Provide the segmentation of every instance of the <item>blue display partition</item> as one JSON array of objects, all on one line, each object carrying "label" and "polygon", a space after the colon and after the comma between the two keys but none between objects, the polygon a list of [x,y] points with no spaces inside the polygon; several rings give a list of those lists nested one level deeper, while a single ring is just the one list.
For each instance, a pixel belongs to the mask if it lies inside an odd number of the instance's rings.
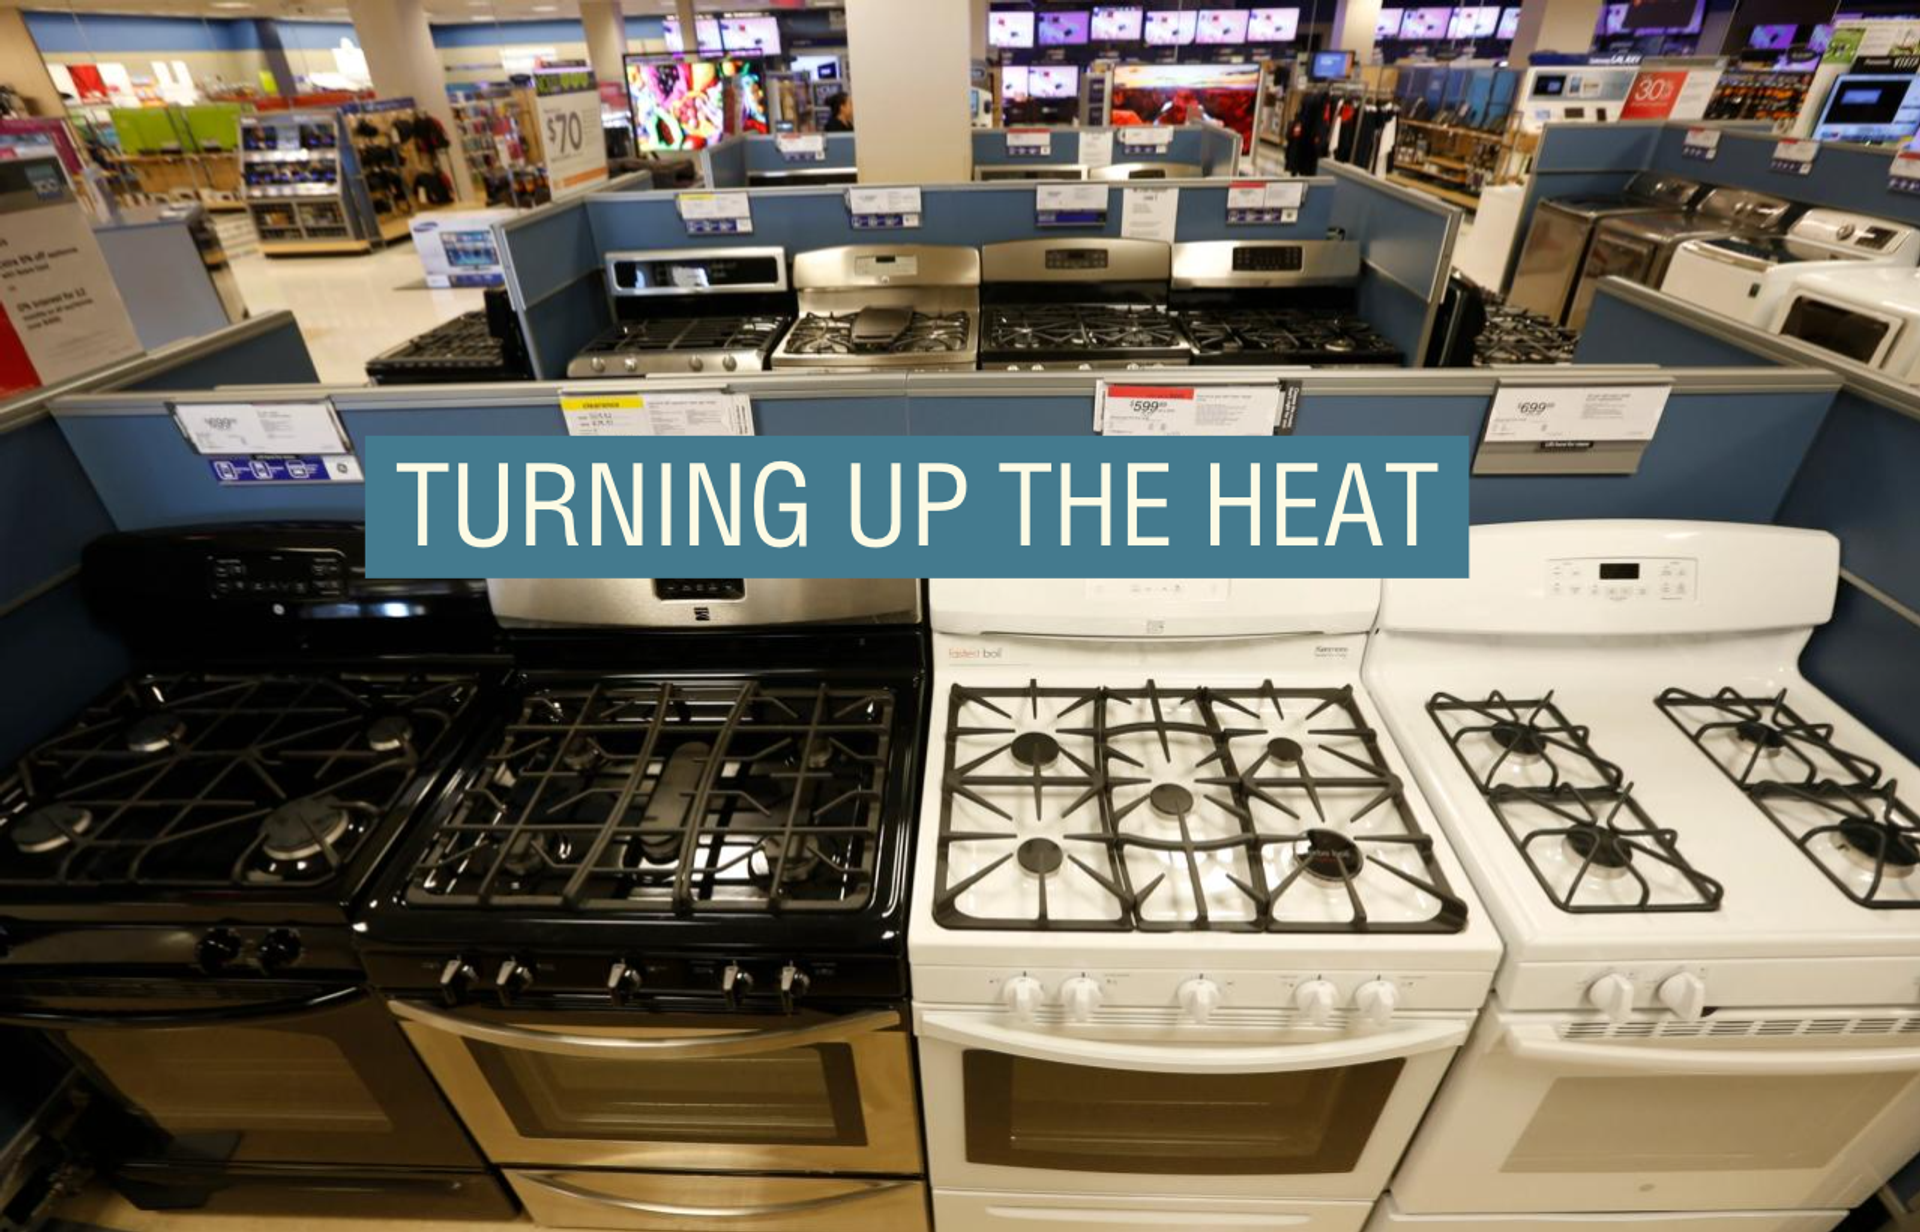
[{"label": "blue display partition", "polygon": [[706,184],[710,187],[720,189],[743,188],[761,181],[789,179],[802,182],[811,177],[825,175],[850,176],[856,167],[854,135],[849,133],[823,133],[823,157],[817,160],[789,158],[781,149],[780,138],[770,135],[754,135],[727,138],[704,152]]},{"label": "blue display partition", "polygon": [[1199,167],[1202,178],[1233,175],[1242,143],[1238,135],[1220,125],[1193,125],[1174,128],[1165,150],[1131,149],[1122,144],[1122,135],[1131,130],[1126,125],[1106,128],[1048,127],[1049,149],[1045,155],[1009,154],[1006,129],[978,129],[971,134],[973,167],[1001,170],[1046,167],[1085,169],[1081,150],[1084,133],[1113,133],[1112,163],[1166,164]]},{"label": "blue display partition", "polygon": [[[125,668],[124,650],[88,617],[77,580],[82,547],[116,523],[50,412],[53,403],[67,396],[173,387],[206,390],[230,382],[255,383],[275,378],[312,383],[318,376],[291,314],[283,311],[260,316],[220,331],[0,402],[0,489],[9,511],[0,552],[0,669],[14,697],[33,703],[0,705],[0,759],[9,759],[43,733],[49,718],[75,710]],[[159,399],[146,392],[138,400],[151,405]]]},{"label": "blue display partition", "polygon": [[1842,385],[1830,414],[1770,521],[1829,530],[1841,538],[1845,586],[1834,620],[1817,631],[1804,664],[1809,676],[1909,755],[1920,759],[1920,619],[1920,476],[1920,391],[1833,353],[1744,325],[1649,289],[1615,279],[1602,284],[1576,356],[1579,362],[1615,362],[1627,354],[1667,366],[1743,364],[1778,373],[1777,365],[1828,370]]},{"label": "blue display partition", "polygon": [[1324,164],[1336,178],[1334,225],[1361,245],[1362,269],[1358,290],[1359,311],[1404,352],[1410,365],[1422,363],[1451,265],[1453,249],[1463,217],[1461,210],[1424,194],[1398,186],[1351,166],[1329,162]]}]

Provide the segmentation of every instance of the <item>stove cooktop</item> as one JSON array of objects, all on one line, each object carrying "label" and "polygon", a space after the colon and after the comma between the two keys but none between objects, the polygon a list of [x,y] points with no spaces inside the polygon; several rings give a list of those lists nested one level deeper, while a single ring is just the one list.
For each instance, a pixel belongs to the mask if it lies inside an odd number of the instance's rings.
[{"label": "stove cooktop", "polygon": [[485,310],[476,310],[439,325],[367,361],[366,369],[369,380],[381,385],[494,381],[525,379],[526,374],[509,362],[503,342],[493,334]]},{"label": "stove cooktop", "polygon": [[1321,366],[1370,365],[1401,365],[1404,356],[1365,320],[1353,314],[1335,310],[1300,308],[1197,307],[1180,310],[1177,314],[1193,343],[1193,362],[1204,364],[1301,364]]},{"label": "stove cooktop", "polygon": [[1464,928],[1467,908],[1451,887],[1350,687],[1288,689],[1270,683],[1244,688],[1061,689],[1034,682],[1024,689],[953,686],[950,694],[933,902],[935,920],[952,929],[1454,933]]},{"label": "stove cooktop", "polygon": [[1159,305],[1049,303],[997,305],[983,309],[981,360],[983,365],[1005,364],[1016,367],[1029,364],[1112,363],[1186,364],[1191,359],[1192,347],[1179,323]]},{"label": "stove cooktop", "polygon": [[722,371],[762,371],[774,347],[793,319],[772,313],[749,315],[645,318],[621,322],[599,335],[569,363],[568,377],[585,377],[664,374],[712,369]]},{"label": "stove cooktop", "polygon": [[889,318],[886,329],[867,333],[860,328],[863,315],[873,322],[870,309],[859,312],[802,314],[774,355],[773,366],[842,365],[843,361],[878,361],[888,366],[905,366],[936,361],[943,366],[973,366],[976,340],[969,312],[927,313],[915,310],[898,310],[896,318]]}]

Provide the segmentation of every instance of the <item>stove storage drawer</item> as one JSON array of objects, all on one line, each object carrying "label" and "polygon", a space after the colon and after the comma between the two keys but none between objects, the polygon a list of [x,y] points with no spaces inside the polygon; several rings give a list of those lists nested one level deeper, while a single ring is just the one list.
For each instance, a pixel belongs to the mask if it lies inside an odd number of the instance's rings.
[{"label": "stove storage drawer", "polygon": [[921,1181],[615,1172],[509,1170],[506,1176],[536,1224],[554,1228],[616,1229],[633,1232],[929,1232],[926,1186]]},{"label": "stove storage drawer", "polygon": [[1559,1214],[1451,1215],[1413,1215],[1400,1210],[1391,1195],[1378,1205],[1365,1232],[1830,1232],[1848,1213],[1840,1210],[1711,1212],[1563,1215]]},{"label": "stove storage drawer", "polygon": [[1372,1208],[1371,1202],[1302,1203],[1265,1200],[1151,1196],[1120,1193],[1085,1195],[1012,1192],[935,1190],[933,1201],[936,1226],[943,1232],[1159,1232],[1163,1229],[1214,1232],[1360,1232]]}]

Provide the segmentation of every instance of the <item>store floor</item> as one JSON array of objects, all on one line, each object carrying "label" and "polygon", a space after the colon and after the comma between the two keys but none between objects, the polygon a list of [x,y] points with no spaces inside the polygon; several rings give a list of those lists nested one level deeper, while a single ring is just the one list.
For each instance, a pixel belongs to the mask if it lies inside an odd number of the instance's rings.
[{"label": "store floor", "polygon": [[366,384],[365,363],[369,358],[453,317],[483,306],[481,290],[427,290],[417,253],[409,243],[358,256],[267,258],[256,253],[235,253],[230,260],[249,310],[256,314],[285,308],[294,313],[323,383],[356,385]]},{"label": "store floor", "polygon": [[104,1188],[95,1188],[68,1200],[61,1206],[47,1232],[398,1232],[526,1232],[535,1227],[524,1215],[515,1220],[500,1222],[393,1220],[377,1218],[336,1218],[212,1216],[192,1211],[161,1213],[140,1210]]}]

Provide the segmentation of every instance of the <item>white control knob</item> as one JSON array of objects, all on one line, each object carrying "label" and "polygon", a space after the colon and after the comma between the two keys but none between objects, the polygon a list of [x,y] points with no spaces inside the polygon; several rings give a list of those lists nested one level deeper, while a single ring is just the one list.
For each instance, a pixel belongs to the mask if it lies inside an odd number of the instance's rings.
[{"label": "white control knob", "polygon": [[1294,998],[1295,1007],[1311,1025],[1324,1025],[1331,1017],[1337,997],[1337,988],[1329,981],[1322,979],[1313,979],[1302,983],[1296,990]]},{"label": "white control knob", "polygon": [[1632,1014],[1635,992],[1633,984],[1626,976],[1617,973],[1604,976],[1594,982],[1587,990],[1587,1001],[1605,1014],[1610,1021],[1617,1023],[1626,1021]]},{"label": "white control knob", "polygon": [[1015,1016],[1024,1020],[1032,1020],[1043,994],[1043,989],[1038,980],[1024,975],[1010,978],[1004,982],[1002,997],[1004,1003]]},{"label": "white control knob", "polygon": [[1203,978],[1194,978],[1184,982],[1177,990],[1178,1001],[1184,1011],[1194,1023],[1206,1024],[1223,999],[1222,989],[1213,981]]},{"label": "white control knob", "polygon": [[1674,974],[1663,981],[1656,990],[1659,1002],[1684,1021],[1697,1021],[1702,1017],[1706,1003],[1706,986],[1704,980],[1695,974],[1683,972]]},{"label": "white control knob", "polygon": [[1399,991],[1395,985],[1385,980],[1374,980],[1363,984],[1355,991],[1354,1007],[1370,1023],[1377,1026],[1383,1026],[1389,1023],[1399,1004]]},{"label": "white control knob", "polygon": [[1096,980],[1083,975],[1068,979],[1061,985],[1060,1000],[1070,1021],[1082,1023],[1089,1021],[1103,1000],[1102,989]]}]

